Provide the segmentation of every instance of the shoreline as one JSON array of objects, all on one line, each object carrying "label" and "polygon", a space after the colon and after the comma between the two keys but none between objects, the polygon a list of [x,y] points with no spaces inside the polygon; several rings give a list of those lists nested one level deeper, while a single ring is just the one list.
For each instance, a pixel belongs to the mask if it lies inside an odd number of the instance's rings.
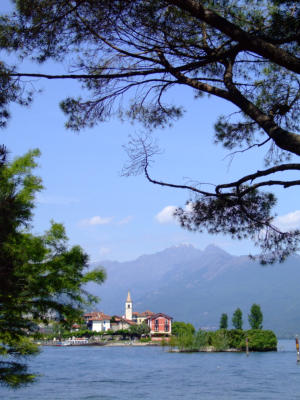
[{"label": "shoreline", "polygon": [[[118,342],[112,343],[108,342],[106,343],[97,342],[93,343],[89,343],[81,344],[83,343],[75,344],[62,344],[56,343],[58,344],[52,343],[54,344],[46,343],[36,343],[40,346],[51,347],[89,347],[93,346],[98,347],[162,347],[162,349],[169,347],[167,346],[163,346],[159,343],[152,342],[148,343],[132,342]],[[177,348],[173,348],[166,349],[166,352],[171,353],[222,353],[220,352],[227,353],[247,353],[243,350],[232,348],[221,350],[217,350],[211,346],[199,350],[181,350]],[[253,352],[269,352],[271,351],[278,352],[278,348],[273,350],[257,351],[250,351]]]},{"label": "shoreline", "polygon": [[37,342],[36,344],[40,346],[55,347],[88,347],[92,346],[111,347],[131,347],[136,346],[134,347],[154,346],[161,346],[160,343],[152,342],[140,343],[142,342],[124,342],[126,343],[120,342],[102,342],[80,343],[66,343],[57,341],[55,344],[55,342],[49,343]]}]

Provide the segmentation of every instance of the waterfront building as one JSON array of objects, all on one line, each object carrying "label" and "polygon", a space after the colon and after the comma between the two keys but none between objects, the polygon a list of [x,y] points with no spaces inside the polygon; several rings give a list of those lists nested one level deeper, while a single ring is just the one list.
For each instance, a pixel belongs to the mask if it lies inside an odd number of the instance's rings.
[{"label": "waterfront building", "polygon": [[128,329],[131,328],[129,327],[136,324],[135,322],[122,317],[117,316],[113,316],[110,323],[111,329],[111,330],[115,331],[119,330]]},{"label": "waterfront building", "polygon": [[146,321],[150,329],[150,334],[152,335],[159,334],[163,334],[167,336],[171,335],[172,327],[172,320],[173,318],[165,314],[161,313],[157,313],[157,314],[152,315],[147,318]]},{"label": "waterfront building", "polygon": [[84,314],[84,318],[87,324],[87,328],[93,331],[99,332],[104,331],[110,330],[111,329],[110,322],[112,317],[107,315],[102,312],[90,312],[92,313],[88,313]]},{"label": "waterfront building", "polygon": [[155,314],[154,312],[147,310],[143,312],[141,312],[133,311],[132,316],[133,321],[137,323],[139,325],[146,321],[147,318]]},{"label": "waterfront building", "polygon": [[133,311],[133,301],[129,290],[125,303],[125,315],[121,317],[117,316],[110,317],[102,312],[97,311],[84,314],[84,318],[86,322],[88,329],[99,332],[111,330],[116,331],[125,329],[129,329],[131,325],[146,323],[149,327],[151,336],[170,336],[172,331],[172,317],[169,316],[163,313],[155,313],[149,310],[142,312]]}]

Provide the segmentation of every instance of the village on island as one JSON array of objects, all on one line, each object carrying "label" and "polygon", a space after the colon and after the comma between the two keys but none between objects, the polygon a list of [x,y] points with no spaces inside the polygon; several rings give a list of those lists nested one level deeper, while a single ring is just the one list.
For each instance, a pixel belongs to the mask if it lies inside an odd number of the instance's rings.
[{"label": "village on island", "polygon": [[101,311],[97,311],[87,312],[83,315],[81,323],[74,323],[69,331],[64,331],[61,325],[54,316],[52,325],[49,332],[46,326],[40,323],[40,331],[46,340],[39,343],[46,345],[64,346],[69,345],[86,345],[90,344],[94,345],[141,344],[158,344],[164,341],[169,341],[172,334],[172,322],[173,318],[161,312],[156,313],[149,310],[141,312],[133,311],[133,302],[129,290],[127,296],[124,306],[124,315],[120,316],[116,315],[111,316]]},{"label": "village on island", "polygon": [[160,345],[169,347],[169,351],[182,352],[207,352],[230,351],[277,351],[277,339],[275,333],[269,330],[264,330],[262,325],[263,315],[259,305],[253,304],[248,317],[251,329],[243,330],[243,323],[242,312],[238,307],[232,318],[233,329],[228,329],[228,316],[224,312],[221,316],[219,329],[210,331],[201,328],[197,331],[191,323],[173,321],[172,317],[160,312],[156,313],[148,310],[142,312],[134,311],[131,295],[129,291],[124,305],[124,315],[120,316],[116,315],[110,316],[101,311],[86,312],[82,317],[80,323],[73,323],[69,330],[64,330],[61,323],[57,321],[53,323],[50,334],[43,331],[42,326],[40,331],[43,338],[39,344],[57,346],[92,345],[104,346],[151,345]]},{"label": "village on island", "polygon": [[[97,311],[83,314],[88,329],[97,332],[103,332],[111,330],[115,332],[120,330],[129,329],[131,326],[145,324],[149,327],[149,333],[153,340],[161,340],[162,336],[169,337],[172,332],[172,320],[173,318],[161,312],[157,313],[148,310],[141,312],[133,311],[133,303],[131,297],[129,290],[125,304],[125,312],[123,316],[111,316],[107,315],[102,312],[97,312]],[[160,334],[161,336],[155,337],[156,334]]]}]

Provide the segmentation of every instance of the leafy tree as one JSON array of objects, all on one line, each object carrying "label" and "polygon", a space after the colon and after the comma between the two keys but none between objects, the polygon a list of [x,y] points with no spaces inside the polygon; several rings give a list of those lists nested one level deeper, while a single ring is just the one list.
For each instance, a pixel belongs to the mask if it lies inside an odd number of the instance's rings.
[{"label": "leafy tree", "polygon": [[129,337],[130,333],[129,329],[120,329],[114,332],[115,335],[121,335],[123,340],[124,340]]},{"label": "leafy tree", "polygon": [[172,334],[176,336],[179,336],[185,334],[189,334],[193,335],[195,333],[195,329],[193,325],[190,323],[180,322],[176,321],[172,323]]},{"label": "leafy tree", "polygon": [[248,316],[248,320],[251,327],[251,329],[261,329],[263,328],[262,324],[263,318],[263,314],[259,305],[255,304],[253,304],[251,308],[250,313]]},{"label": "leafy tree", "polygon": [[232,319],[232,325],[233,325],[235,329],[239,329],[241,330],[243,325],[242,314],[242,312],[240,308],[237,308],[234,313]]},{"label": "leafy tree", "polygon": [[150,333],[150,329],[148,325],[147,324],[143,322],[142,324],[133,325],[132,324],[128,330],[130,335],[136,337],[140,337],[143,335],[147,335]]},{"label": "leafy tree", "polygon": [[91,280],[101,284],[105,277],[104,271],[100,269],[85,272],[88,266],[88,257],[79,246],[69,247],[64,228],[61,224],[52,222],[49,230],[40,236],[30,233],[30,226],[34,205],[34,197],[37,191],[42,189],[41,180],[32,174],[32,170],[36,165],[35,159],[39,154],[39,150],[33,150],[12,162],[8,162],[6,148],[0,147],[0,222],[1,226],[0,235],[0,383],[16,387],[33,381],[35,376],[28,372],[24,358],[37,353],[39,348],[31,341],[32,336],[38,333],[38,323],[49,323],[50,314],[55,313],[59,318],[63,326],[69,326],[80,317],[85,304],[89,304],[98,300],[84,290],[83,285]]},{"label": "leafy tree", "polygon": [[196,334],[195,337],[195,342],[196,346],[199,350],[203,350],[208,344],[208,334],[207,332],[200,329],[199,329]]},{"label": "leafy tree", "polygon": [[225,331],[228,327],[228,315],[225,313],[224,312],[221,316],[220,320],[220,324],[219,325],[220,329],[225,329]]},{"label": "leafy tree", "polygon": [[245,1],[227,0],[15,0],[15,14],[0,18],[0,46],[5,50],[14,51],[23,58],[28,57],[41,64],[49,59],[69,64],[76,73],[57,74],[25,72],[5,63],[0,63],[1,95],[0,99],[1,123],[4,127],[9,114],[9,103],[13,101],[26,104],[32,100],[32,93],[24,90],[24,80],[39,77],[49,79],[75,79],[80,81],[88,97],[69,97],[61,102],[61,107],[68,119],[65,126],[74,130],[93,125],[115,115],[143,123],[147,131],[159,127],[165,127],[183,114],[183,109],[170,103],[166,94],[176,86],[186,85],[199,98],[210,94],[234,105],[238,111],[231,115],[220,115],[215,124],[215,141],[235,154],[260,148],[265,148],[265,167],[258,170],[258,165],[235,181],[215,184],[213,190],[207,185],[170,184],[151,177],[149,169],[151,158],[157,151],[151,140],[140,138],[132,140],[128,147],[130,163],[124,174],[144,173],[149,181],[159,185],[189,190],[197,197],[188,201],[188,209],[178,208],[176,214],[184,228],[201,232],[204,228],[210,233],[225,233],[236,239],[251,238],[262,251],[260,259],[263,263],[281,261],[298,248],[300,230],[282,231],[274,225],[273,208],[276,202],[274,194],[267,191],[270,187],[289,188],[299,185],[299,180],[281,176],[281,172],[300,171],[300,163],[289,162],[291,156],[300,156],[299,115],[299,76],[300,68],[299,43],[300,11],[299,2],[288,0]]},{"label": "leafy tree", "polygon": [[189,352],[197,351],[198,349],[195,335],[190,332],[191,331],[185,331],[187,332],[183,332],[178,336],[174,336],[176,345],[180,351]]}]

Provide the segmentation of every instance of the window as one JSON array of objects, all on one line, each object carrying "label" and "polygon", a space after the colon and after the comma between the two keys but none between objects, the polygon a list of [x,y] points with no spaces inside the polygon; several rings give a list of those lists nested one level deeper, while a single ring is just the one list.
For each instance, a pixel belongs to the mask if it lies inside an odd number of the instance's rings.
[{"label": "window", "polygon": [[159,319],[155,320],[155,330],[154,328],[155,332],[159,331],[159,320],[157,320]]}]

